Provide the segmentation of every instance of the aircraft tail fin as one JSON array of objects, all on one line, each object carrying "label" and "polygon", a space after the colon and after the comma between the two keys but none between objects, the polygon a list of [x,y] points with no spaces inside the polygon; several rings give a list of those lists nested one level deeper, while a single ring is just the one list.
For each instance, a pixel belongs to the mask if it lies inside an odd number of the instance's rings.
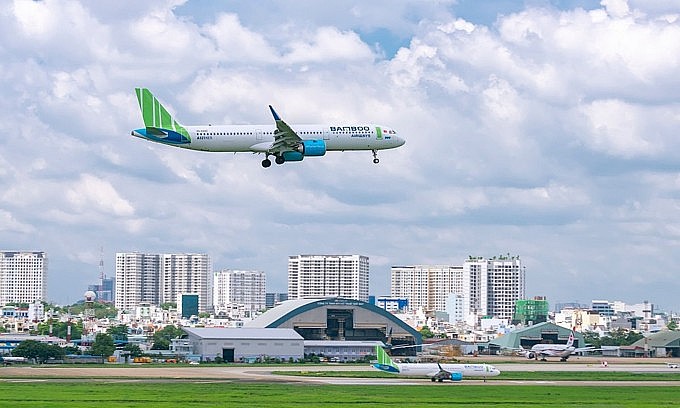
[{"label": "aircraft tail fin", "polygon": [[376,346],[377,363],[373,365],[373,367],[380,370],[389,372],[396,373],[400,372],[399,368],[391,359],[384,349],[380,346]]},{"label": "aircraft tail fin", "polygon": [[191,139],[189,133],[180,123],[176,121],[163,105],[159,102],[149,89],[145,88],[135,88],[135,90],[146,130],[144,137],[154,137],[170,143],[188,143]]},{"label": "aircraft tail fin", "polygon": [[573,346],[573,345],[575,338],[574,331],[572,330],[568,339],[566,346],[569,347]]}]

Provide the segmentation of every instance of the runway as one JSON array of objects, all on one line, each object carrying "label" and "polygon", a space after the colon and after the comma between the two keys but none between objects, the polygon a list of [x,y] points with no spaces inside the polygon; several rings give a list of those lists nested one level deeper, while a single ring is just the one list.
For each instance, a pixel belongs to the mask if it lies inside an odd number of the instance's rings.
[{"label": "runway", "polygon": [[[399,377],[389,378],[355,378],[298,376],[272,373],[289,371],[294,372],[306,371],[310,372],[325,371],[371,371],[369,366],[330,364],[329,365],[267,366],[269,367],[242,365],[200,367],[202,366],[122,366],[100,367],[76,366],[13,366],[0,368],[0,381],[7,382],[91,381],[124,382],[233,382],[238,381],[349,385],[421,385],[442,386],[442,384],[433,383],[426,378],[420,379]],[[596,361],[591,364],[560,364],[533,362],[494,364],[503,372],[530,372],[553,371],[578,372],[603,372],[612,371],[638,373],[677,373],[680,377],[680,370],[667,367],[663,361],[642,364],[620,363],[611,363],[605,368]],[[680,381],[534,381],[502,380],[502,375],[486,382],[480,379],[466,379],[460,382],[446,382],[445,384],[457,386],[462,385],[489,386],[506,385],[522,386],[527,385],[562,386],[680,386]]]}]

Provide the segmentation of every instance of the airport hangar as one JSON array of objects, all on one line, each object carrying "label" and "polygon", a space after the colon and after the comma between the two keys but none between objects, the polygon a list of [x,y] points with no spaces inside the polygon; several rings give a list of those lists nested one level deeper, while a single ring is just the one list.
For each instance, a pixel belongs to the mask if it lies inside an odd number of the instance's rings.
[{"label": "airport hangar", "polygon": [[[549,322],[544,322],[516,330],[494,339],[489,342],[489,350],[491,354],[500,354],[504,350],[529,349],[536,344],[566,344],[572,331],[568,329]],[[585,340],[583,334],[579,332],[574,332],[574,347],[585,347]]]},{"label": "airport hangar", "polygon": [[287,360],[299,360],[305,355],[322,355],[334,361],[352,361],[375,355],[375,347],[391,343],[394,355],[415,355],[416,347],[403,347],[422,345],[422,337],[418,331],[382,308],[362,301],[340,298],[302,299],[285,301],[240,328],[182,328],[187,334],[186,338],[173,340],[172,349],[179,354],[190,355],[206,360],[220,357],[227,362],[246,362],[265,357]]},{"label": "airport hangar", "polygon": [[282,328],[293,329],[305,339],[305,354],[322,354],[326,357],[336,358],[341,361],[349,361],[358,359],[367,355],[375,355],[375,346],[384,343],[395,348],[391,351],[395,355],[416,355],[416,347],[405,347],[422,345],[422,337],[419,332],[398,318],[381,308],[369,303],[357,300],[333,297],[320,299],[298,299],[285,301],[243,326],[251,328]]}]

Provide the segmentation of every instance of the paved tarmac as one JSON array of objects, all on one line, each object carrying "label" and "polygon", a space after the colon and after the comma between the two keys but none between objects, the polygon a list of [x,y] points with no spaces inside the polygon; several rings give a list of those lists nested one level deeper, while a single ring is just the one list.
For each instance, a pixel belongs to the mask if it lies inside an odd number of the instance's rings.
[{"label": "paved tarmac", "polygon": [[[412,385],[438,385],[425,378],[421,380],[396,376],[392,378],[345,378],[289,376],[271,373],[275,371],[365,371],[373,369],[367,366],[335,364],[311,365],[268,367],[243,365],[217,366],[177,366],[171,365],[164,367],[138,365],[134,366],[91,367],[87,366],[12,366],[0,368],[0,381],[6,382],[47,381],[106,381],[211,382],[251,381],[256,382],[274,382],[359,385],[382,385],[389,384]],[[654,359],[650,361],[623,359],[607,360],[606,367],[601,363],[602,359],[579,360],[566,363],[528,361],[523,359],[508,363],[508,358],[502,360],[482,359],[488,363],[494,364],[503,372],[534,371],[601,372],[612,371],[638,373],[677,373],[680,377],[680,369],[669,368],[664,362],[677,360],[668,360]],[[502,375],[487,383],[480,379],[467,379],[457,384],[488,386],[499,385],[538,385],[555,386],[566,385],[589,386],[680,386],[680,381],[531,381],[503,380]]]}]

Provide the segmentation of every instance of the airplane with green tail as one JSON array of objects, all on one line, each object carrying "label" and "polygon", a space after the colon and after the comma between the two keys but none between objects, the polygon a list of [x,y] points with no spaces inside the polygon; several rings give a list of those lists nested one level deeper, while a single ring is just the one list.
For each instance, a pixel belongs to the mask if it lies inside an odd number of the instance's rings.
[{"label": "airplane with green tail", "polygon": [[372,365],[372,367],[385,372],[404,376],[429,377],[432,382],[442,382],[445,380],[460,381],[464,378],[474,377],[486,379],[488,377],[498,376],[501,372],[495,367],[488,364],[451,364],[429,363],[395,363],[381,346],[376,346],[377,362]]},{"label": "airplane with green tail", "polygon": [[334,124],[301,125],[289,126],[277,113],[271,105],[268,106],[275,122],[265,125],[209,125],[185,126],[179,123],[147,88],[136,88],[135,90],[145,127],[131,131],[132,136],[159,143],[187,149],[214,152],[247,152],[264,154],[263,167],[270,167],[272,163],[269,157],[273,156],[277,164],[302,161],[306,157],[322,157],[329,151],[370,150],[373,154],[373,163],[379,163],[376,151],[404,146],[405,140],[391,127],[373,124],[343,122]]}]

